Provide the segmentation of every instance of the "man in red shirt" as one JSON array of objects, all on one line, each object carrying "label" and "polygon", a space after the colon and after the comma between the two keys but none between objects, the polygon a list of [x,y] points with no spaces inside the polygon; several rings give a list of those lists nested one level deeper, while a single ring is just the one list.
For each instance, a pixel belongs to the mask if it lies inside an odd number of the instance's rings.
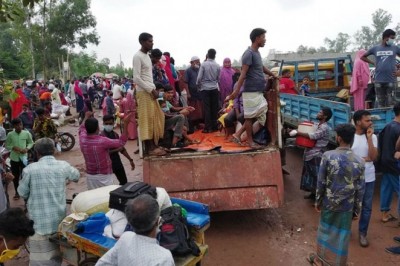
[{"label": "man in red shirt", "polygon": [[282,76],[280,79],[280,93],[284,93],[297,95],[299,94],[296,88],[295,89],[295,84],[293,80],[291,78],[291,71],[288,69],[286,69],[282,71]]}]

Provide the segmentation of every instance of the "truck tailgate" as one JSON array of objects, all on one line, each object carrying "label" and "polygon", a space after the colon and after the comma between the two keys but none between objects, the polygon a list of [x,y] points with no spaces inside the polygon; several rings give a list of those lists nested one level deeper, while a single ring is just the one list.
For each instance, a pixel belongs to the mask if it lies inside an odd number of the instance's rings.
[{"label": "truck tailgate", "polygon": [[274,147],[268,147],[262,150],[231,154],[209,153],[202,154],[194,153],[184,154],[184,153],[162,158],[154,157],[148,157],[144,159],[143,166],[144,181],[153,185],[165,188],[171,196],[201,202],[209,205],[211,211],[237,210],[250,209],[275,208],[283,205],[283,183],[280,154],[278,149]]}]

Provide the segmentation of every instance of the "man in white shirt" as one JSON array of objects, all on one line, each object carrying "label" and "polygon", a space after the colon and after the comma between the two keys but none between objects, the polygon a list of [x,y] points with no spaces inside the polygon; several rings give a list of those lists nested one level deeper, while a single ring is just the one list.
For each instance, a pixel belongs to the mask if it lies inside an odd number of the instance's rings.
[{"label": "man in white shirt", "polygon": [[60,96],[60,90],[58,88],[58,84],[56,84],[56,85],[52,91],[51,90],[51,95],[53,103],[55,103],[61,105],[61,100],[59,94]]},{"label": "man in white shirt", "polygon": [[373,129],[373,125],[370,112],[363,110],[358,110],[353,114],[353,119],[356,129],[356,131],[352,148],[353,152],[365,160],[365,191],[363,199],[359,223],[359,242],[362,247],[367,247],[369,244],[366,236],[371,216],[372,204],[375,180],[375,168],[373,162],[377,159],[378,153],[378,141]]},{"label": "man in white shirt", "polygon": [[118,99],[122,98],[122,94],[123,92],[122,88],[121,83],[119,80],[117,81],[114,80],[114,85],[112,89],[113,95],[113,100],[120,100]]},{"label": "man in white shirt", "polygon": [[133,227],[135,232],[125,232],[113,247],[97,262],[96,266],[113,266],[148,265],[153,265],[168,266],[175,265],[171,252],[163,247],[159,246],[156,239],[156,230],[160,221],[160,210],[156,199],[146,193],[128,202],[125,213],[129,224]]}]

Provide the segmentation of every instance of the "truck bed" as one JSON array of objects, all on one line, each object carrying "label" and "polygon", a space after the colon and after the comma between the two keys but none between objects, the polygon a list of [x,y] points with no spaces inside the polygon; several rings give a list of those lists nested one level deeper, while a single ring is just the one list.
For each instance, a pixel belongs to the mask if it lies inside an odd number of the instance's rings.
[{"label": "truck bed", "polygon": [[143,162],[144,182],[157,186],[164,187],[172,197],[176,197],[204,203],[209,205],[210,211],[219,211],[268,208],[275,208],[283,205],[283,181],[279,148],[269,146],[260,150],[235,153],[226,153],[222,154],[215,151],[207,152],[193,152],[173,154],[168,157],[146,157]]},{"label": "truck bed", "polygon": [[[330,107],[333,113],[332,118],[327,122],[332,129],[330,133],[330,141],[335,144],[335,133],[333,130],[338,124],[347,123],[351,123],[351,120],[353,112],[349,104],[343,103],[317,98],[297,95],[281,94],[280,98],[285,104],[281,108],[283,122],[286,126],[297,127],[300,122],[307,121],[312,121],[317,122],[316,117],[317,114],[322,107]],[[382,108],[367,109],[371,114],[374,125],[374,129],[376,134],[380,132],[384,127],[388,123],[394,118],[394,113],[391,106],[390,107]]]}]

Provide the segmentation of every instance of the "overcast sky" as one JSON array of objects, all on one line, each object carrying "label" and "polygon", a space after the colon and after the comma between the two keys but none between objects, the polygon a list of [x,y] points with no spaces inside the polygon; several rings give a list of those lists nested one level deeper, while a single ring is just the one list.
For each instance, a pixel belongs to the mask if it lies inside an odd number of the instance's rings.
[{"label": "overcast sky", "polygon": [[126,67],[131,67],[133,55],[140,49],[138,37],[141,32],[147,32],[153,34],[154,48],[169,52],[179,66],[189,63],[191,56],[196,55],[203,59],[209,47],[217,50],[216,61],[221,65],[224,58],[239,59],[244,51],[250,44],[249,34],[253,28],[260,27],[267,29],[267,42],[265,47],[260,51],[263,57],[267,56],[270,48],[281,52],[295,51],[299,45],[318,47],[324,45],[323,41],[325,37],[335,39],[339,32],[347,33],[352,35],[364,25],[370,26],[372,22],[371,14],[380,7],[393,15],[393,21],[390,27],[394,27],[400,20],[400,0],[359,0],[355,1],[347,0],[324,1],[312,0],[201,0],[194,1],[190,0],[91,0],[91,10],[97,21],[97,31],[100,37],[100,44],[96,46],[90,46],[85,52],[96,52],[98,59],[109,58],[112,66],[119,62],[120,56]]}]

